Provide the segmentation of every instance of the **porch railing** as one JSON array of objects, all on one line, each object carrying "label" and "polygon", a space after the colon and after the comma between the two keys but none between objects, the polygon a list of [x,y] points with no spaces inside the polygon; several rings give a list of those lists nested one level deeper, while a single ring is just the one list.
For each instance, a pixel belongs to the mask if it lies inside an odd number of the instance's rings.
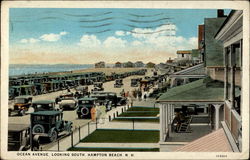
[{"label": "porch railing", "polygon": [[237,144],[239,140],[238,139],[240,135],[241,137],[241,129],[240,131],[242,123],[241,117],[234,108],[232,108],[229,102],[226,102],[225,105],[224,113],[225,117],[225,121],[234,139]]}]

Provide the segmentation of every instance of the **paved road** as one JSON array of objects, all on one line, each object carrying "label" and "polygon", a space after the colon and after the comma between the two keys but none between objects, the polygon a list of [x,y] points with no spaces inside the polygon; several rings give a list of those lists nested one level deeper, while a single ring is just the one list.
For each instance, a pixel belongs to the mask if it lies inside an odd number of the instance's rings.
[{"label": "paved road", "polygon": [[[114,88],[114,81],[112,81],[104,83],[104,91],[115,92],[118,94],[124,89],[126,91],[131,91],[139,87],[132,87],[130,86],[131,80],[131,78],[140,77],[145,77],[143,76],[131,76],[124,79],[123,80],[124,86],[121,88]],[[91,121],[90,120],[78,119],[77,116],[75,109],[70,111],[63,111],[64,114],[63,117],[64,120],[72,121],[73,123],[73,128],[79,128],[79,126],[83,126],[87,124]],[[30,115],[26,115],[24,116],[14,116],[8,117],[8,123],[23,124],[30,124]],[[66,90],[62,91],[59,91],[41,95],[35,96],[34,95],[33,100],[44,100],[48,99],[53,100],[61,94],[67,92]],[[65,137],[64,139],[60,140],[62,149],[67,149],[68,143],[70,143],[71,139],[70,141],[69,137]],[[106,118],[107,121],[108,119],[108,115],[114,116],[113,115],[118,109],[120,113],[121,111],[121,107],[117,107],[116,109],[110,111]],[[58,145],[54,144],[51,146],[46,146],[43,148],[52,148],[52,150],[57,149],[54,147]],[[79,142],[79,135],[74,134],[73,133],[74,139],[78,139]],[[9,108],[13,106],[13,101],[9,101]],[[90,91],[93,87],[93,85],[91,85],[90,84],[89,89]],[[147,74],[150,75],[152,75],[152,73]],[[73,91],[74,91],[74,89],[70,89]]]}]

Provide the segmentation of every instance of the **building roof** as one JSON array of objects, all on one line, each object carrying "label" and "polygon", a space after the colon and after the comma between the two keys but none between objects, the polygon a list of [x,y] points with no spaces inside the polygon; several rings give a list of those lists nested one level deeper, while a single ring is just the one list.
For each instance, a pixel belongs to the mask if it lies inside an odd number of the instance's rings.
[{"label": "building roof", "polygon": [[190,50],[181,50],[177,51],[177,54],[191,54],[193,52]]},{"label": "building roof", "polygon": [[233,151],[228,140],[223,128],[220,129],[209,134],[193,141],[181,147],[176,150],[178,152],[233,152]]},{"label": "building roof", "polygon": [[207,79],[202,79],[183,85],[175,87],[162,94],[157,101],[160,102],[223,102],[224,100],[224,83],[219,81],[213,80],[206,78]]}]

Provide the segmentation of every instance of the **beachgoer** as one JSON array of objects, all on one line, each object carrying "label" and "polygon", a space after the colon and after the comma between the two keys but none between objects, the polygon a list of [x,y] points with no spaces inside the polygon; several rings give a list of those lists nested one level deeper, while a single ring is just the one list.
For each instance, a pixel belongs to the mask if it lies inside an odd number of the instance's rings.
[{"label": "beachgoer", "polygon": [[94,121],[96,120],[96,109],[94,105],[91,109],[91,120]]}]

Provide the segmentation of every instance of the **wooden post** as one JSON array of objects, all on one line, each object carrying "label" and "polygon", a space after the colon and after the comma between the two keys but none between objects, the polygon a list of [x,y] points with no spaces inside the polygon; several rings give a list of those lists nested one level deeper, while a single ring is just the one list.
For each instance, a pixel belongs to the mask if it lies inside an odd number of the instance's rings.
[{"label": "wooden post", "polygon": [[88,121],[88,136],[90,133],[90,126]]},{"label": "wooden post", "polygon": [[79,143],[81,139],[80,127],[79,125]]},{"label": "wooden post", "polygon": [[71,147],[73,147],[73,132],[71,132]]},{"label": "wooden post", "polygon": [[58,152],[59,150],[59,139],[57,142],[58,148]]},{"label": "wooden post", "polygon": [[134,129],[134,119],[132,120],[133,124],[133,131]]},{"label": "wooden post", "polygon": [[96,119],[96,130],[97,128],[97,117]]}]

